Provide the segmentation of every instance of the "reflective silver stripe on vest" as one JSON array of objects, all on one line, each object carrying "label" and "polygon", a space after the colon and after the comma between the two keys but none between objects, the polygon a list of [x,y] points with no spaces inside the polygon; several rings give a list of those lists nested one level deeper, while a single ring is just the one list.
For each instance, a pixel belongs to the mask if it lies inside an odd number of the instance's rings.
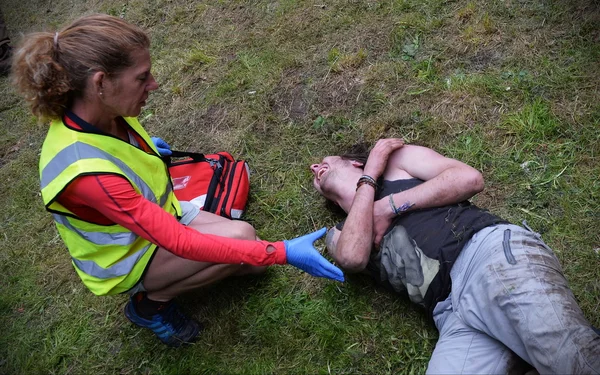
[{"label": "reflective silver stripe on vest", "polygon": [[137,235],[132,232],[107,233],[105,232],[90,232],[78,229],[71,224],[65,216],[53,213],[54,221],[63,225],[73,232],[77,234],[85,240],[97,245],[103,245],[114,244],[124,246],[132,245],[138,237]]},{"label": "reflective silver stripe on vest", "polygon": [[[94,146],[81,142],[76,142],[62,150],[46,165],[41,174],[41,189],[45,188],[68,167],[79,160],[96,158],[112,162],[139,188],[142,195],[150,201],[157,204],[157,199],[152,190],[133,170],[122,161],[109,153]],[[88,275],[101,279],[106,279],[128,275],[135,266],[138,261],[148,250],[153,245],[149,244],[142,249],[108,268],[104,268],[91,260],[80,260],[72,257],[72,260],[77,268]],[[98,245],[106,245],[113,244],[123,246],[128,246],[134,243],[139,237],[132,232],[120,233],[90,232],[75,228],[63,215],[54,214],[54,220],[91,243]],[[160,206],[164,206],[171,192],[171,184],[167,181],[166,192],[160,198]]]},{"label": "reflective silver stripe on vest", "polygon": [[161,207],[165,207],[164,206],[169,196],[172,191],[171,184],[168,183],[166,189],[165,193],[161,196],[160,201],[160,203],[159,203]]},{"label": "reflective silver stripe on vest", "polygon": [[102,279],[108,279],[128,275],[140,258],[144,255],[151,245],[149,245],[123,260],[115,264],[108,268],[104,268],[100,266],[95,262],[90,260],[79,260],[73,257],[72,260],[77,267],[79,269],[85,273],[94,277]]},{"label": "reflective silver stripe on vest", "polygon": [[[134,182],[141,192],[144,197],[157,204],[157,200],[154,194],[147,184],[128,166],[123,162],[109,153],[94,146],[81,142],[75,142],[59,152],[46,166],[41,173],[41,186],[42,190],[49,184],[69,166],[79,160],[96,158],[108,160],[117,166],[130,180]],[[170,184],[166,184],[168,185],[170,189]]]}]

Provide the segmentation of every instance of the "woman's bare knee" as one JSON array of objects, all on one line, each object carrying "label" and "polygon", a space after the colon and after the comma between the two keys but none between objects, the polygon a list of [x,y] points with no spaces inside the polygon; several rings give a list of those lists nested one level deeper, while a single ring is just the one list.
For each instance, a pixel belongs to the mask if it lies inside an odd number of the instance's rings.
[{"label": "woman's bare knee", "polygon": [[253,226],[246,222],[242,221],[232,221],[230,224],[230,231],[228,237],[237,238],[237,239],[256,240],[256,231]]},{"label": "woman's bare knee", "polygon": [[226,219],[222,217],[218,217],[219,219],[215,221],[209,221],[209,219],[213,219],[217,215],[211,214],[213,216],[203,215],[198,217],[193,221],[188,226],[202,233],[215,235],[232,238],[247,240],[256,240],[256,230],[248,223],[243,221]]}]

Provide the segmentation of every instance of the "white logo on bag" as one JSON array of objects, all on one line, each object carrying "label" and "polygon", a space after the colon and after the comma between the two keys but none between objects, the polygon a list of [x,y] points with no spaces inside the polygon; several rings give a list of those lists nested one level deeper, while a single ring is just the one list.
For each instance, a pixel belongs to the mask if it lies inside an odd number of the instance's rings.
[{"label": "white logo on bag", "polygon": [[182,177],[173,178],[172,180],[173,184],[173,189],[174,191],[184,189],[187,185],[190,180],[191,180],[191,176],[184,176]]}]

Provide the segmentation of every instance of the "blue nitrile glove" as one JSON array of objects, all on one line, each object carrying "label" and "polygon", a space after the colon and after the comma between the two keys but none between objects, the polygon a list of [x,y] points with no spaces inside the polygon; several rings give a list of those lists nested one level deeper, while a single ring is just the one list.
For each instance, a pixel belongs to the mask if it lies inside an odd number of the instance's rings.
[{"label": "blue nitrile glove", "polygon": [[344,278],[343,272],[324,258],[313,246],[314,241],[322,237],[326,232],[326,228],[322,228],[321,230],[290,240],[283,241],[285,246],[287,261],[290,264],[308,273],[313,276],[328,278],[343,282]]},{"label": "blue nitrile glove", "polygon": [[151,139],[154,144],[158,150],[159,154],[162,156],[168,156],[172,154],[170,147],[165,141],[158,137],[151,137]]}]

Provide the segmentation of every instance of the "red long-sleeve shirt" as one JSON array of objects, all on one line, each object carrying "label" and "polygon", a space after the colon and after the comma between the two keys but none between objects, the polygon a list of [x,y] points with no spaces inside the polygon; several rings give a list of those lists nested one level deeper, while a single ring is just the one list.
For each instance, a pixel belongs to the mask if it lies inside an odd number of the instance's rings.
[{"label": "red long-sleeve shirt", "polygon": [[[266,241],[241,240],[202,233],[181,224],[177,220],[158,205],[146,199],[135,191],[127,179],[120,176],[108,174],[79,176],[58,196],[58,202],[83,220],[103,225],[118,224],[149,241],[181,257],[191,260],[218,263],[244,263],[256,265],[286,264],[285,248],[283,242],[270,243]],[[80,130],[92,126],[86,123],[80,126],[82,120],[71,113],[63,119],[67,126]],[[144,151],[152,152],[144,140],[128,127],[128,131]],[[276,250],[268,254],[267,248],[271,244]]]}]

